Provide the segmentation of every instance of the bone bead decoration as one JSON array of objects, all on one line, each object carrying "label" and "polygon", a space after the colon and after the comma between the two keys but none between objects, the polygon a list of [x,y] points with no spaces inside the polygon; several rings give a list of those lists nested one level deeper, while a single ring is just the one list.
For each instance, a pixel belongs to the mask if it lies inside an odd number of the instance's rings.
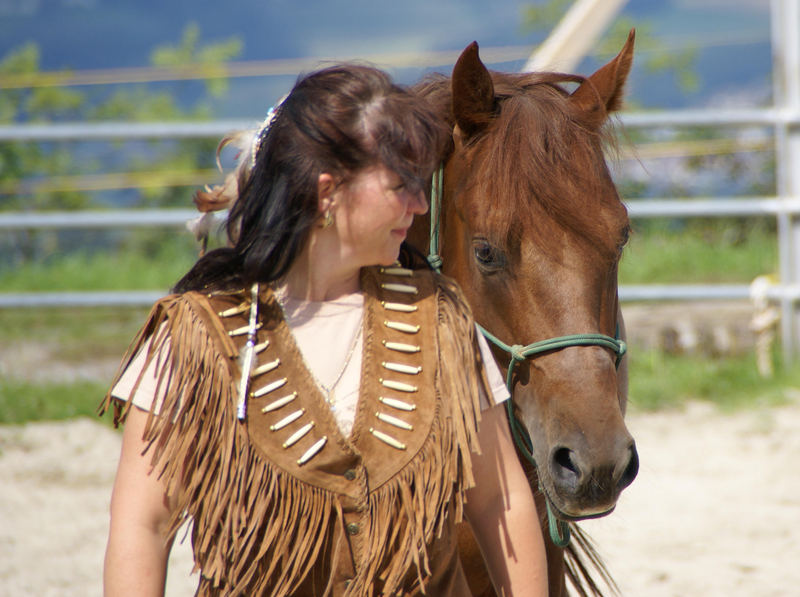
[{"label": "bone bead decoration", "polygon": [[393,302],[388,302],[384,301],[380,303],[386,310],[405,313],[412,313],[417,311],[418,307],[415,305],[409,305],[401,303]]},{"label": "bone bead decoration", "polygon": [[419,289],[415,286],[407,284],[395,283],[382,283],[380,288],[400,293],[417,295]]}]

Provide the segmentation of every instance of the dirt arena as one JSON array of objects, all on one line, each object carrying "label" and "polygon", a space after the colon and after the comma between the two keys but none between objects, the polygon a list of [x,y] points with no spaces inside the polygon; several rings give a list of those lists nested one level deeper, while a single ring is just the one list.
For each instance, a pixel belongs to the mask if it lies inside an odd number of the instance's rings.
[{"label": "dirt arena", "polygon": [[[726,415],[699,404],[690,405],[685,411],[631,416],[628,423],[638,442],[642,463],[640,476],[624,494],[616,511],[605,519],[584,524],[602,551],[625,596],[668,597],[794,596],[800,594],[800,467],[800,396],[792,406]],[[119,434],[98,423],[85,419],[65,422],[0,427],[0,595],[87,597],[101,595],[101,575],[109,497],[120,444]],[[167,595],[174,596],[192,595],[191,558],[184,544],[174,550]]]},{"label": "dirt arena", "polygon": [[[636,481],[623,495],[615,512],[605,519],[583,523],[604,556],[625,597],[786,597],[800,595],[800,390],[786,407],[724,414],[696,402],[682,411],[629,415],[628,424],[637,441],[642,467]],[[102,562],[107,532],[109,499],[120,446],[120,434],[95,421],[81,419],[68,422],[0,427],[0,596],[89,597],[101,595]],[[646,307],[625,310],[630,339],[635,345],[666,348],[667,340],[697,351],[732,351],[751,344],[748,328],[752,308],[747,304],[704,304],[689,318],[686,310]],[[57,350],[49,355],[45,345],[0,347],[0,363],[16,374],[28,371],[33,379],[44,353],[52,363],[50,377],[111,379],[120,355],[109,355],[108,362],[58,363]],[[174,547],[167,596],[193,595],[192,562],[185,543]],[[716,343],[708,349],[702,342]]]}]

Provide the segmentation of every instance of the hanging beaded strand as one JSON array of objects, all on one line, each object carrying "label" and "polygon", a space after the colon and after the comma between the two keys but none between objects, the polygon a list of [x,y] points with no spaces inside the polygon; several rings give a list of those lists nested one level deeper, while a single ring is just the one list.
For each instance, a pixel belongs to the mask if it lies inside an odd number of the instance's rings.
[{"label": "hanging beaded strand", "polygon": [[245,419],[247,407],[247,393],[250,376],[254,358],[257,328],[259,284],[255,282],[251,288],[251,299],[247,340],[241,354],[241,376],[239,384],[239,388],[237,408],[237,416],[240,421]]}]

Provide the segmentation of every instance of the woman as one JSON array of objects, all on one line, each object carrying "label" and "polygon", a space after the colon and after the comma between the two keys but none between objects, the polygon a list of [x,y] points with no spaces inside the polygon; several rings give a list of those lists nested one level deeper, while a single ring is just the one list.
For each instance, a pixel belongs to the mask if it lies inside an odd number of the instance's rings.
[{"label": "woman", "polygon": [[[163,595],[168,552],[178,526],[191,517],[194,557],[201,573],[198,595],[468,595],[456,548],[454,525],[466,514],[479,542],[499,594],[544,595],[546,591],[544,548],[532,495],[514,453],[501,407],[488,404],[506,399],[501,379],[455,285],[426,269],[415,270],[405,251],[403,267],[395,263],[414,216],[427,210],[423,190],[437,162],[444,135],[435,117],[418,98],[395,86],[383,72],[363,66],[336,66],[301,78],[256,141],[253,167],[228,218],[230,246],[207,253],[155,308],[124,362],[106,405],[115,405],[116,421],[126,420],[122,451],[113,493],[104,578],[106,595]],[[488,386],[484,360],[495,382]]]}]

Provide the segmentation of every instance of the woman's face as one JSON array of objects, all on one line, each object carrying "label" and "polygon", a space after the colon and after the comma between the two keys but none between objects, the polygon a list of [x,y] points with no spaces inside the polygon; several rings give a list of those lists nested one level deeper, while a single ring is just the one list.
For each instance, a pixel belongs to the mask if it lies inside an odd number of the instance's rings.
[{"label": "woman's face", "polygon": [[359,267],[373,265],[390,265],[397,259],[401,244],[405,239],[414,217],[427,211],[427,204],[423,191],[412,192],[407,189],[398,175],[383,166],[377,166],[363,170],[348,182],[340,186],[334,193],[334,226],[339,238],[343,258]]}]

